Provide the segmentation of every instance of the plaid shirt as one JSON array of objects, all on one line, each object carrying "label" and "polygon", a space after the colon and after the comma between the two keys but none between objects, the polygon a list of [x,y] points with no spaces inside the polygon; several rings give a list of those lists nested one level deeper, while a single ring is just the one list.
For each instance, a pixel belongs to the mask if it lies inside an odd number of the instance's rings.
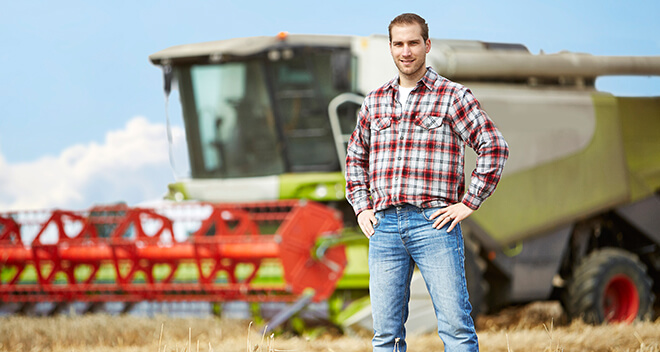
[{"label": "plaid shirt", "polygon": [[[428,66],[427,72],[410,94],[405,109],[396,99],[399,87],[397,77],[366,96],[358,116],[358,123],[350,139],[347,152],[346,184],[347,198],[357,214],[367,209],[382,210],[394,205],[406,203],[422,208],[447,206],[461,201],[472,209],[478,209],[481,204],[495,189],[509,153],[508,146],[502,135],[468,89],[439,75]],[[469,188],[465,195],[464,159],[465,143],[475,151],[478,157]]]}]

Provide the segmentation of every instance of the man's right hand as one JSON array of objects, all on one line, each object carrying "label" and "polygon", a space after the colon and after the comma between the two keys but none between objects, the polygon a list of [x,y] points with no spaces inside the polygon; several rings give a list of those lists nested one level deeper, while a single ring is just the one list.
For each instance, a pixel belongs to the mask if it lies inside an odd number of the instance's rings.
[{"label": "man's right hand", "polygon": [[359,225],[362,231],[368,239],[374,234],[374,224],[376,224],[377,220],[374,215],[374,211],[370,209],[362,211],[358,214],[357,219]]}]

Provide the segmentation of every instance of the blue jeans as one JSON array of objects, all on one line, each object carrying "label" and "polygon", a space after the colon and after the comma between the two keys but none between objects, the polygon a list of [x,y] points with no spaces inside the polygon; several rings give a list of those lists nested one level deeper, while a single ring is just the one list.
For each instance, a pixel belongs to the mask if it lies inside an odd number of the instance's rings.
[{"label": "blue jeans", "polygon": [[451,232],[447,232],[448,224],[441,229],[434,229],[429,218],[438,208],[421,209],[410,205],[403,205],[376,212],[375,234],[370,238],[369,248],[370,293],[372,309],[374,332],[372,343],[374,352],[403,352],[407,350],[405,324],[407,320],[411,278],[416,263],[420,270],[432,299],[438,323],[438,333],[445,346],[445,351],[478,351],[478,342],[473,321],[470,315],[471,307],[468,297],[464,266],[464,246],[460,226],[456,226]]}]

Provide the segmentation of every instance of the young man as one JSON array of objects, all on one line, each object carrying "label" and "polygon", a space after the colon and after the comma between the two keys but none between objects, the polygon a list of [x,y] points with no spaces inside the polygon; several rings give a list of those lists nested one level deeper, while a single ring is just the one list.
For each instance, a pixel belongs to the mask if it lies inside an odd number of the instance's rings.
[{"label": "young man", "polygon": [[[508,155],[508,144],[468,89],[439,75],[430,67],[426,67],[426,55],[432,48],[425,19],[415,14],[401,14],[389,24],[390,51],[399,72],[394,79],[367,95],[358,116],[358,123],[349,143],[346,163],[347,197],[357,215],[359,227],[370,240],[369,251],[370,291],[374,328],[373,351],[406,351],[404,324],[407,320],[411,278],[415,265],[419,267],[431,296],[438,321],[438,332],[445,345],[445,351],[478,351],[478,346],[465,279],[463,240],[460,225],[495,189]],[[474,149],[479,158],[466,193],[464,184],[464,144]]]}]

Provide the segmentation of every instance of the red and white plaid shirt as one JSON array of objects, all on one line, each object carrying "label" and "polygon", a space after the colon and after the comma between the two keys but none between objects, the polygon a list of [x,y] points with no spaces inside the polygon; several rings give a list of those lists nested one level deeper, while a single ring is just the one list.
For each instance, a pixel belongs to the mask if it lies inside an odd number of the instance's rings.
[{"label": "red and white plaid shirt", "polygon": [[[346,184],[347,198],[357,214],[367,209],[382,210],[394,205],[407,203],[422,208],[447,206],[461,201],[469,207],[476,210],[495,189],[509,153],[508,146],[502,135],[480,105],[469,89],[439,75],[429,66],[425,75],[410,94],[406,105],[396,101],[399,88],[398,77],[367,95],[358,116],[358,123],[350,139],[347,152]],[[477,161],[468,191],[465,195],[464,159],[465,143],[477,153]]]}]

